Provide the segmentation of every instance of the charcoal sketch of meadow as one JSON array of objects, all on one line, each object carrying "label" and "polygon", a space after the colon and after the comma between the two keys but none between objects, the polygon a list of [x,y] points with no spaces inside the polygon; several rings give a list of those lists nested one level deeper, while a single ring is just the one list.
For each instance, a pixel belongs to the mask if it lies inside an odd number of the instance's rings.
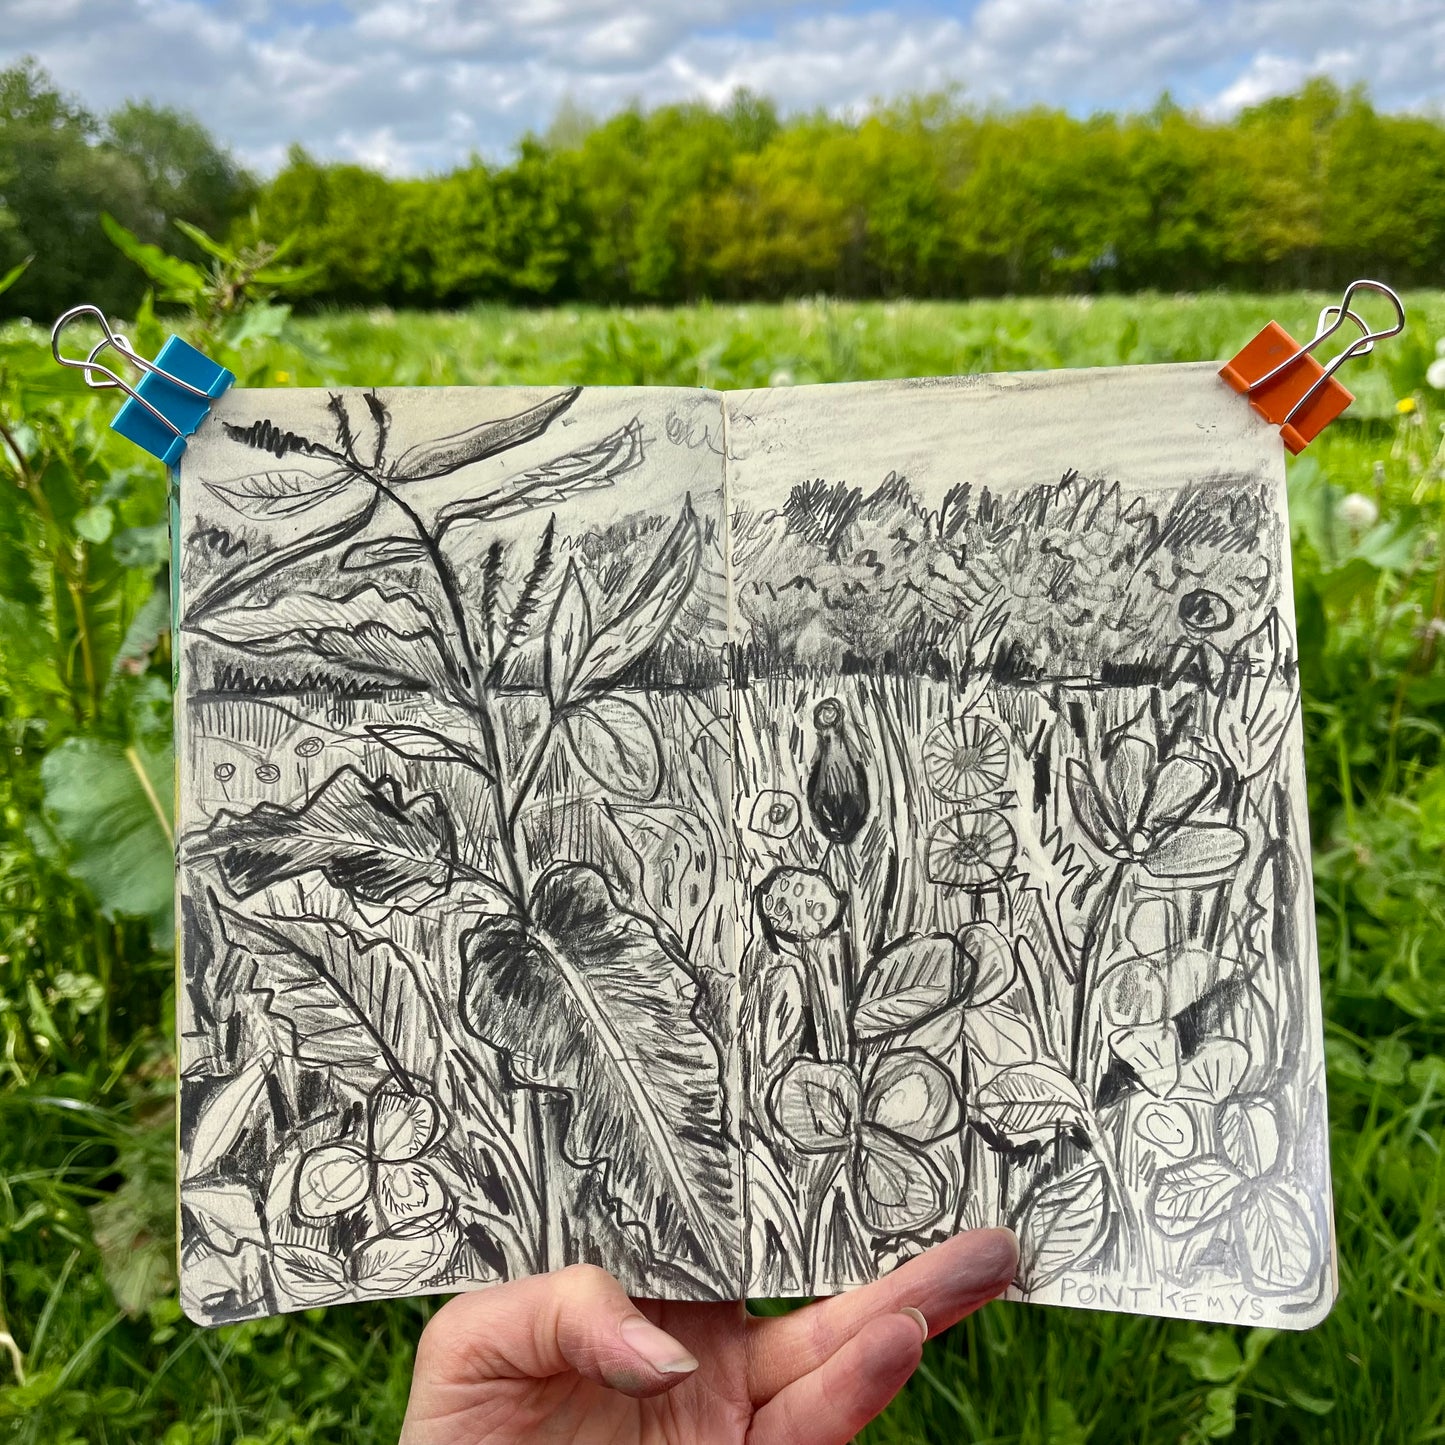
[{"label": "charcoal sketch of meadow", "polygon": [[189,1314],[212,1323],[347,1300],[483,1284],[584,1260],[605,1264],[635,1290],[694,1299],[736,1295],[742,1268],[736,1154],[727,1106],[736,989],[727,712],[719,401],[696,393],[513,391],[233,393],[190,448],[180,486],[182,1294]]},{"label": "charcoal sketch of meadow", "polygon": [[732,394],[729,399],[736,841],[745,900],[739,1021],[749,1289],[756,1294],[806,1294],[862,1282],[964,1226],[1008,1223],[1021,1237],[1021,1299],[1297,1327],[1319,1319],[1333,1298],[1332,1230],[1282,459],[1278,439],[1228,396],[1210,368],[1170,367]]}]

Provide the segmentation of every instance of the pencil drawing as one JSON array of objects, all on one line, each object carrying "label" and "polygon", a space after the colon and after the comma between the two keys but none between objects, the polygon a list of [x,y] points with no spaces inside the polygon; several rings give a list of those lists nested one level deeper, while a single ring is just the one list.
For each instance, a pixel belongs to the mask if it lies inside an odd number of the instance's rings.
[{"label": "pencil drawing", "polygon": [[[213,1322],[360,1298],[464,1287],[589,1259],[641,1294],[700,1299],[832,1292],[869,1279],[959,1228],[1003,1222],[1021,1235],[1020,1298],[1286,1326],[1317,1320],[1334,1290],[1323,1090],[1298,721],[1299,690],[1278,441],[1197,367],[716,395],[662,390],[231,394],[188,454],[181,495],[182,1289],[189,1313]],[[1160,431],[1169,406],[1194,421]]]}]

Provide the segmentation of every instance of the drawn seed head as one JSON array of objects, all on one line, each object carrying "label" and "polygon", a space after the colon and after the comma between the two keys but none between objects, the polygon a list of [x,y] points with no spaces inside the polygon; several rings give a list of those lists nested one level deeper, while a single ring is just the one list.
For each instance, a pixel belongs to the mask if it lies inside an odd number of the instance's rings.
[{"label": "drawn seed head", "polygon": [[213,770],[213,776],[218,782],[227,783],[234,778],[236,771],[235,765],[229,761],[216,764]]},{"label": "drawn seed head", "polygon": [[297,1176],[295,1206],[298,1213],[313,1219],[327,1219],[354,1207],[365,1198],[369,1187],[369,1164],[362,1150],[352,1145],[338,1143],[317,1148],[303,1156]]},{"label": "drawn seed head", "polygon": [[263,784],[274,784],[280,779],[280,767],[272,763],[262,763],[255,768],[255,777]]},{"label": "drawn seed head", "polygon": [[1218,593],[1208,589],[1197,589],[1186,594],[1178,604],[1178,616],[1185,631],[1195,636],[1205,636],[1228,628],[1234,620],[1234,610],[1230,603]]},{"label": "drawn seed head", "polygon": [[761,835],[780,841],[789,837],[797,830],[800,820],[800,810],[797,798],[783,791],[766,790],[758,794],[750,814],[749,827]]},{"label": "drawn seed head", "polygon": [[1103,1016],[1111,1027],[1122,1028],[1161,1023],[1167,1014],[1168,992],[1165,980],[1150,962],[1141,958],[1124,961],[1111,969],[1100,980],[1098,995]]},{"label": "drawn seed head", "polygon": [[447,1201],[445,1188],[436,1172],[427,1164],[416,1162],[379,1166],[377,1176],[377,1196],[382,1212],[389,1224],[412,1222],[439,1214],[445,1209]]},{"label": "drawn seed head", "polygon": [[295,749],[296,754],[301,757],[308,758],[315,757],[322,751],[324,744],[320,737],[310,736],[298,743]]},{"label": "drawn seed head", "polygon": [[973,801],[1003,788],[1007,782],[1009,761],[1007,743],[1001,730],[992,723],[980,717],[971,717],[958,722],[946,722],[934,728],[924,742],[922,752],[923,769],[931,787],[943,799],[958,802]]},{"label": "drawn seed head", "polygon": [[756,895],[757,905],[766,931],[772,939],[795,943],[817,939],[832,931],[840,921],[844,896],[835,892],[827,877],[816,870],[784,867],[774,870],[759,884]]},{"label": "drawn seed head", "polygon": [[1002,813],[991,811],[957,813],[939,823],[929,836],[925,870],[930,881],[946,886],[976,890],[997,887],[1012,871],[1018,848],[1017,838],[1011,825]]},{"label": "drawn seed head", "polygon": [[844,711],[841,703],[836,698],[828,698],[819,702],[814,710],[814,723],[820,731],[831,731],[841,728],[844,720]]}]

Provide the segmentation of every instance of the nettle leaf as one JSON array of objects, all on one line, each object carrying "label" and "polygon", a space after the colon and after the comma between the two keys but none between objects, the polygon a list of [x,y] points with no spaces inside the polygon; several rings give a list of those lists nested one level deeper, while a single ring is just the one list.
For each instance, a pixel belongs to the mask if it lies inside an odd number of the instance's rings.
[{"label": "nettle leaf", "polygon": [[412,761],[455,763],[469,768],[485,776],[489,776],[489,770],[481,756],[465,743],[434,730],[418,726],[401,724],[370,724],[366,729],[368,734],[393,753]]},{"label": "nettle leaf", "polygon": [[265,520],[302,514],[340,494],[354,479],[347,470],[331,470],[320,476],[301,470],[276,470],[247,474],[225,482],[206,483],[207,489],[235,511],[252,520]]},{"label": "nettle leaf", "polygon": [[569,560],[561,587],[547,627],[544,656],[544,683],[554,710],[559,709],[566,703],[580,663],[592,640],[592,620],[590,607],[575,560]]},{"label": "nettle leaf", "polygon": [[493,522],[534,510],[561,505],[575,494],[611,485],[620,476],[638,467],[644,458],[640,422],[636,419],[601,440],[514,476],[481,495],[452,502],[439,511],[437,533],[439,537],[456,524],[486,520]]},{"label": "nettle leaf", "polygon": [[381,567],[407,565],[427,561],[428,555],[425,545],[418,538],[402,536],[390,536],[354,544],[341,558],[340,567],[342,571],[358,571]]},{"label": "nettle leaf", "polygon": [[175,886],[173,828],[174,763],[169,748],[153,749],[140,743],[124,746],[94,738],[69,738],[47,754],[41,765],[45,819],[61,841],[68,870],[89,888],[104,915],[146,917],[159,941],[169,939],[173,928]]},{"label": "nettle leaf", "polygon": [[564,731],[573,754],[584,770],[606,791],[619,793],[638,801],[650,801],[657,793],[661,778],[661,746],[651,720],[639,705],[618,697],[603,697],[569,708],[564,715]]},{"label": "nettle leaf", "polygon": [[1098,1161],[1090,1161],[1067,1174],[1054,1179],[1035,1192],[1025,1204],[1017,1228],[1020,1245],[1020,1277],[1028,1289],[1040,1289],[1092,1258],[1107,1237],[1110,1221],[1105,1173]]},{"label": "nettle leaf", "polygon": [[701,1281],[730,1298],[737,1289],[740,1237],[732,1157],[722,1116],[722,1061],[694,1019],[695,989],[684,957],[664,941],[650,922],[617,902],[600,872],[584,865],[562,864],[542,875],[530,899],[530,925],[510,916],[489,917],[463,937],[462,1022],[470,1034],[507,1054],[513,1075],[529,1087],[566,1092],[569,1108],[563,1151],[568,1159],[597,1166],[600,1186],[620,1206],[620,1224],[635,1223],[649,1233],[655,1250],[685,1265]]},{"label": "nettle leaf", "polygon": [[550,397],[530,408],[511,417],[485,422],[457,434],[413,446],[403,453],[389,475],[396,481],[417,481],[443,476],[534,439],[543,434],[554,420],[572,405],[581,391],[575,387]]},{"label": "nettle leaf", "polygon": [[1245,1176],[1229,1162],[1215,1156],[1205,1156],[1165,1168],[1160,1174],[1148,1204],[1150,1218],[1161,1233],[1169,1238],[1186,1238],[1217,1223],[1232,1211],[1241,1185],[1247,1182]]},{"label": "nettle leaf", "polygon": [[446,651],[441,628],[427,608],[407,594],[385,592],[371,583],[339,598],[313,593],[282,593],[268,603],[228,607],[209,612],[190,624],[193,631],[255,654],[309,654],[362,673],[418,688],[455,691],[458,674]]},{"label": "nettle leaf", "polygon": [[1310,1284],[1319,1273],[1320,1253],[1314,1229],[1304,1209],[1284,1187],[1266,1182],[1246,1191],[1238,1213],[1247,1274],[1254,1287],[1264,1293],[1292,1293]]},{"label": "nettle leaf", "polygon": [[650,651],[666,633],[694,585],[701,562],[701,531],[689,500],[663,546],[620,609],[596,631],[574,677],[574,691],[604,687]]},{"label": "nettle leaf", "polygon": [[943,933],[903,938],[888,946],[871,961],[862,982],[854,1012],[855,1031],[861,1040],[876,1040],[904,1032],[938,1015],[957,1003],[964,991],[960,984],[961,954],[953,938]]},{"label": "nettle leaf", "polygon": [[998,1133],[1013,1143],[1051,1139],[1059,1128],[1082,1121],[1086,1106],[1078,1087],[1061,1069],[1047,1063],[1033,1062],[1011,1066],[1003,1070],[979,1089],[974,1100],[975,1112]]},{"label": "nettle leaf", "polygon": [[338,770],[298,808],[264,801],[245,815],[221,809],[205,830],[185,840],[194,860],[214,862],[228,891],[242,899],[277,883],[315,870],[355,900],[369,904],[417,908],[448,891],[457,863],[455,830],[439,795],[430,792],[404,799],[398,784],[387,776],[373,781],[349,766]]}]

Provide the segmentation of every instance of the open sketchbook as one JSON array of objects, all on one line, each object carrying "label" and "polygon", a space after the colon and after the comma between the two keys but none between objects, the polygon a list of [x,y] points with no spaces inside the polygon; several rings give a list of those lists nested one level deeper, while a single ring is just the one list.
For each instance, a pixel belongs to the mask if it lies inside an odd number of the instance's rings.
[{"label": "open sketchbook", "polygon": [[833,1292],[869,1279],[962,1227],[1008,1223],[1021,1235],[1020,1298],[1294,1328],[1320,1320],[1335,1293],[1325,1107],[1281,441],[1208,366],[1189,365],[717,393],[655,388],[228,392],[187,450],[177,486],[182,1292],[188,1314],[211,1323],[356,1299],[462,1288],[585,1260],[605,1265],[636,1294],[696,1299]]}]

